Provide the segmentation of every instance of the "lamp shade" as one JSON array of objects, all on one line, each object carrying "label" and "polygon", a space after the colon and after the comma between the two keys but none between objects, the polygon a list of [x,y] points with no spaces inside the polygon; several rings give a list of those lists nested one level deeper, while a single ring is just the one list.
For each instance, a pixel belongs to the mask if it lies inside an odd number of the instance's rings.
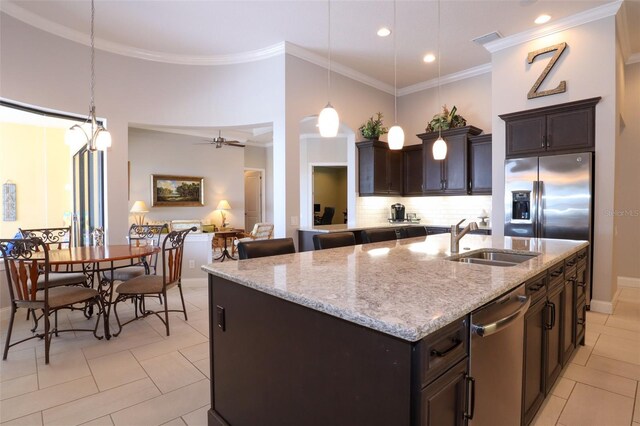
[{"label": "lamp shade", "polygon": [[339,117],[337,111],[328,103],[326,107],[322,110],[318,118],[318,126],[321,137],[336,137],[338,132],[339,124]]},{"label": "lamp shade", "polygon": [[447,152],[447,145],[443,138],[440,136],[434,143],[432,148],[433,158],[436,160],[441,160],[445,159]]},{"label": "lamp shade", "polygon": [[231,208],[231,207],[228,202],[228,201],[223,199],[223,200],[220,201],[217,207],[217,210],[230,210]]},{"label": "lamp shade", "polygon": [[102,129],[97,131],[95,144],[96,142],[96,149],[103,151],[110,147],[111,147],[112,142],[110,133],[106,130]]},{"label": "lamp shade", "polygon": [[145,213],[149,212],[148,208],[145,202],[143,201],[136,201],[132,207],[130,211],[132,213]]},{"label": "lamp shade", "polygon": [[391,150],[398,150],[403,148],[404,142],[405,137],[403,129],[398,125],[396,124],[389,129],[388,138],[388,145]]}]

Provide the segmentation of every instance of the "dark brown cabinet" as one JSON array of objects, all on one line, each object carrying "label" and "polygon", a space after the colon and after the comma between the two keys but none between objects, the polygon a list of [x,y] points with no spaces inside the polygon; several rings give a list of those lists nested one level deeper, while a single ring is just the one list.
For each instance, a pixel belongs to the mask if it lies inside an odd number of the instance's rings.
[{"label": "dark brown cabinet", "polygon": [[544,376],[545,350],[545,316],[547,303],[546,298],[546,274],[543,274],[526,282],[526,293],[532,299],[530,307],[525,315],[524,328],[523,392],[522,422],[525,426],[530,423],[544,400],[545,395]]},{"label": "dark brown cabinet", "polygon": [[425,426],[462,426],[466,424],[465,412],[467,404],[467,360],[461,361],[448,371],[428,386],[423,389],[420,395],[421,402],[420,425]]},{"label": "dark brown cabinet", "polygon": [[505,122],[506,138],[506,158],[539,155],[586,151],[595,151],[595,106],[601,98],[597,97],[588,99],[535,109],[500,115]]},{"label": "dark brown cabinet", "polygon": [[432,153],[433,144],[439,136],[437,132],[421,134],[417,136],[423,140],[423,191],[425,195],[459,195],[468,193],[468,151],[469,137],[478,135],[483,131],[471,125],[442,132],[442,136],[447,142],[447,154],[445,160],[434,160]]},{"label": "dark brown cabinet", "polygon": [[562,304],[564,292],[564,282],[562,282],[555,287],[548,290],[548,295],[546,307],[545,330],[546,348],[545,381],[546,393],[549,393],[553,385],[561,372],[564,352],[562,347],[563,319]]},{"label": "dark brown cabinet", "polygon": [[393,151],[388,149],[388,144],[377,141],[363,141],[356,144],[358,149],[359,179],[359,196],[378,195],[398,195],[402,194],[402,182],[403,178],[402,165],[402,151]]},{"label": "dark brown cabinet", "polygon": [[403,161],[403,172],[404,176],[403,187],[403,195],[413,196],[418,195],[423,195],[423,149],[422,144],[405,146],[402,151]]},{"label": "dark brown cabinet", "polygon": [[492,134],[474,136],[469,138],[469,175],[468,194],[475,194],[479,195],[483,194],[490,195],[492,192]]}]

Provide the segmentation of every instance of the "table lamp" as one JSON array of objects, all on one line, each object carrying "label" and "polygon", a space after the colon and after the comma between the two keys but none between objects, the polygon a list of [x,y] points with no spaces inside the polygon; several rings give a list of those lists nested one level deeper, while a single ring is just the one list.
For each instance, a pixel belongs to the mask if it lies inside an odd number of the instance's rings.
[{"label": "table lamp", "polygon": [[219,210],[221,215],[222,223],[221,228],[226,228],[228,224],[226,222],[226,216],[224,211],[227,210],[231,210],[231,208],[228,202],[229,201],[222,199],[219,203],[217,207],[217,210]]},{"label": "table lamp", "polygon": [[135,201],[135,202],[130,211],[133,215],[135,219],[134,221],[136,225],[140,225],[140,226],[144,224],[145,213],[149,212],[147,205],[144,201]]}]

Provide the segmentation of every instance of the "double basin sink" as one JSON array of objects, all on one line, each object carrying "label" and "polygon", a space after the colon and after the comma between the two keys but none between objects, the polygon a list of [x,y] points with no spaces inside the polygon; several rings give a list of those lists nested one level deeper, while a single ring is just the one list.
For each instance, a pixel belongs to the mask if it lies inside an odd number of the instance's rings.
[{"label": "double basin sink", "polygon": [[471,253],[458,255],[448,259],[449,260],[465,263],[504,267],[511,267],[532,259],[541,253],[530,252],[526,253],[511,251],[499,251],[488,249]]}]

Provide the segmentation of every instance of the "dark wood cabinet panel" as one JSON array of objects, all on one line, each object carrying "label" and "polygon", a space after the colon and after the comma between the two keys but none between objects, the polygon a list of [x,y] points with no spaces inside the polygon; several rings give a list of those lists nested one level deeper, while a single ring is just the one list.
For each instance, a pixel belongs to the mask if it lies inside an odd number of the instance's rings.
[{"label": "dark wood cabinet panel", "polygon": [[595,106],[601,98],[597,97],[588,99],[501,115],[499,116],[505,121],[506,139],[506,158],[512,158],[522,156],[542,155],[595,150]]},{"label": "dark wood cabinet panel", "polygon": [[546,352],[545,381],[546,393],[550,392],[552,387],[559,375],[562,369],[563,353],[564,353],[561,340],[563,331],[562,305],[564,292],[564,285],[561,285],[548,292],[548,299],[546,309],[545,328],[547,329],[546,334]]},{"label": "dark wood cabinet panel", "polygon": [[422,155],[423,148],[422,144],[404,147],[402,152],[403,158],[403,170],[404,176],[403,195],[422,195],[423,191],[423,153]]},{"label": "dark wood cabinet panel", "polygon": [[431,194],[442,195],[443,189],[444,191],[442,167],[443,160],[434,160],[432,153],[432,148],[435,140],[430,141],[425,141],[423,145],[423,190],[424,194]]},{"label": "dark wood cabinet panel", "polygon": [[470,137],[469,150],[469,179],[468,192],[470,195],[477,194],[492,194],[492,134]]},{"label": "dark wood cabinet panel", "polygon": [[566,365],[575,348],[575,331],[576,281],[576,276],[574,275],[565,281],[562,304],[562,353],[563,351],[562,366]]},{"label": "dark wood cabinet panel", "polygon": [[444,188],[445,193],[450,194],[467,194],[467,158],[468,160],[467,146],[468,142],[467,135],[457,135],[450,137],[447,141],[448,149],[447,156],[442,164],[443,168]]},{"label": "dark wood cabinet panel", "polygon": [[576,313],[576,342],[584,346],[585,333],[586,329],[586,310],[587,312],[586,303],[586,298],[582,298],[581,300],[578,300],[575,313]]},{"label": "dark wood cabinet panel", "polygon": [[387,144],[379,141],[365,141],[356,143],[358,149],[359,179],[359,195],[363,196],[372,195],[398,195],[402,194],[402,182],[403,178],[402,165],[402,151],[390,151]]},{"label": "dark wood cabinet panel", "polygon": [[525,315],[523,378],[523,405],[522,410],[523,424],[527,425],[531,422],[542,403],[545,397],[544,374],[544,365],[545,353],[544,340],[545,330],[544,330],[546,306],[546,298],[543,298],[531,306]]},{"label": "dark wood cabinet panel", "polygon": [[461,426],[466,424],[465,413],[466,404],[467,373],[467,360],[464,359],[429,385],[422,390],[421,395],[420,426]]}]

